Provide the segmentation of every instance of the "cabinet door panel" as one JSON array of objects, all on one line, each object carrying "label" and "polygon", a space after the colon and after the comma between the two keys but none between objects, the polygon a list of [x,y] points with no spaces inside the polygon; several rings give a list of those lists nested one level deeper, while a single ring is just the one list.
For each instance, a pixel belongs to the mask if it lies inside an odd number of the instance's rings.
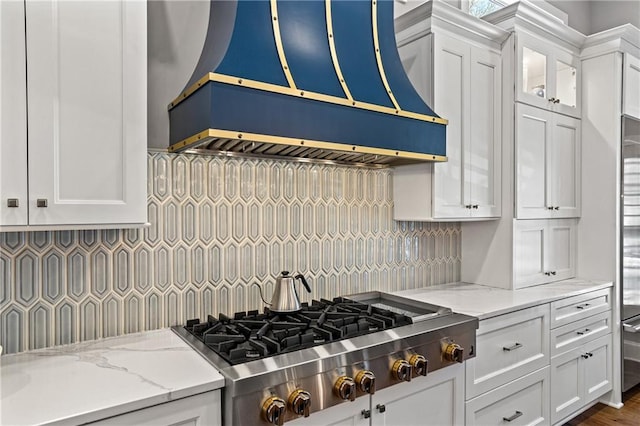
[{"label": "cabinet door panel", "polygon": [[581,63],[579,58],[570,53],[559,48],[554,48],[551,59],[554,72],[553,79],[553,94],[552,96],[556,98],[556,102],[551,104],[552,110],[560,113],[576,117],[580,117],[581,109],[581,92],[579,89],[581,86]]},{"label": "cabinet door panel", "polygon": [[517,33],[516,74],[516,100],[542,108],[549,108],[551,103],[547,100],[553,95],[550,95],[549,86],[554,77],[551,71],[552,67],[552,62],[550,56],[550,46],[548,43],[524,33]]},{"label": "cabinet door panel", "polygon": [[551,362],[551,419],[552,423],[556,422],[570,414],[584,405],[583,393],[584,381],[582,370],[581,357],[582,353],[581,349],[578,349],[553,358]]},{"label": "cabinet door panel", "polygon": [[[403,426],[431,424],[442,426],[464,424],[464,364],[457,364],[430,373],[425,377],[419,377],[409,382],[399,384],[377,392],[371,397],[372,405],[371,426]],[[385,406],[384,413],[375,408],[380,404]]]},{"label": "cabinet door panel", "polygon": [[640,119],[640,59],[625,53],[624,62],[623,82],[624,86],[623,99],[623,113],[630,116]]},{"label": "cabinet door panel", "polygon": [[549,174],[549,182],[551,203],[554,207],[553,217],[580,217],[580,211],[580,121],[563,115],[554,114],[552,137],[549,147],[549,162],[551,170]]},{"label": "cabinet door panel", "polygon": [[465,101],[465,97],[469,90],[469,62],[470,47],[465,43],[437,33],[434,42],[434,108],[441,116],[446,117],[449,122],[447,126],[447,162],[434,165],[434,217],[457,217],[468,216],[470,210],[464,207],[469,203],[468,196],[467,175],[464,162],[465,150],[469,143],[468,125],[469,115],[469,103]]},{"label": "cabinet door panel", "polygon": [[[26,1],[28,73],[29,161],[30,225],[54,224],[131,223],[146,221],[146,24],[146,6],[143,2],[84,2]],[[48,199],[48,208],[37,207],[36,199]]]},{"label": "cabinet door panel", "polygon": [[546,218],[551,216],[551,212],[548,208],[550,204],[547,195],[548,176],[547,167],[548,146],[550,142],[550,113],[521,104],[516,104],[516,124],[517,130],[516,143],[516,214],[518,219],[529,218]]},{"label": "cabinet door panel", "polygon": [[549,248],[547,251],[547,257],[545,261],[545,268],[552,274],[550,282],[568,278],[575,276],[576,235],[576,226],[574,221],[568,220],[548,220],[548,232]]},{"label": "cabinet door panel", "polygon": [[542,283],[546,281],[545,268],[546,249],[545,244],[545,229],[546,225],[544,221],[516,221],[514,225],[514,287],[519,288]]},{"label": "cabinet door panel", "polygon": [[[27,146],[25,40],[24,3],[15,1],[1,1],[0,6],[0,190],[0,225],[26,225],[28,208],[27,193]],[[9,207],[8,199],[16,199],[19,207]]]},{"label": "cabinet door panel", "polygon": [[610,334],[583,345],[588,358],[583,358],[584,366],[584,381],[585,403],[590,402],[601,396],[612,388],[612,357],[611,336]]},{"label": "cabinet door panel", "polygon": [[500,56],[482,49],[471,47],[471,53],[470,111],[471,132],[465,153],[465,161],[470,171],[465,176],[465,185],[470,196],[470,204],[479,208],[473,210],[473,215],[485,217],[500,217],[501,209],[500,197],[501,191],[500,157],[501,151],[501,113],[500,109],[501,79]]}]

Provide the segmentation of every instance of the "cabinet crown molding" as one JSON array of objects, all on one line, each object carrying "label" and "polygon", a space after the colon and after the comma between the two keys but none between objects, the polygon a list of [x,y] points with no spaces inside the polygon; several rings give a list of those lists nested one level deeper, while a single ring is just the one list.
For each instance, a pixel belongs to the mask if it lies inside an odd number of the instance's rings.
[{"label": "cabinet crown molding", "polygon": [[542,9],[529,1],[524,0],[512,4],[481,18],[490,23],[509,31],[516,30],[520,28],[524,28],[554,40],[558,44],[578,53],[584,43],[586,36],[578,31],[566,25],[561,19]]},{"label": "cabinet crown molding", "polygon": [[618,51],[631,53],[637,56],[640,48],[640,29],[631,24],[625,24],[620,26],[606,30],[587,36],[584,43],[581,58],[585,59],[607,53]]},{"label": "cabinet crown molding", "polygon": [[460,10],[453,6],[442,1],[430,0],[394,19],[398,42],[408,37],[422,36],[430,32],[435,28],[442,27],[463,36],[483,39],[488,43],[493,43],[499,46],[508,38],[509,32]]}]

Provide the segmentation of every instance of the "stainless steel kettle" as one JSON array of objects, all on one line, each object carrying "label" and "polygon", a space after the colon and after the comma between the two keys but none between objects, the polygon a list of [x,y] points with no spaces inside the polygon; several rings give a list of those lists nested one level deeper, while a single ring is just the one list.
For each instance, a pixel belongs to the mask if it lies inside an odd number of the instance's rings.
[{"label": "stainless steel kettle", "polygon": [[300,301],[295,286],[295,280],[299,279],[310,294],[311,290],[306,280],[303,275],[299,274],[295,276],[290,276],[288,271],[283,271],[276,279],[275,285],[270,304],[263,297],[261,287],[257,284],[259,288],[261,298],[269,307],[272,312],[279,313],[290,313],[300,311],[301,307]]}]

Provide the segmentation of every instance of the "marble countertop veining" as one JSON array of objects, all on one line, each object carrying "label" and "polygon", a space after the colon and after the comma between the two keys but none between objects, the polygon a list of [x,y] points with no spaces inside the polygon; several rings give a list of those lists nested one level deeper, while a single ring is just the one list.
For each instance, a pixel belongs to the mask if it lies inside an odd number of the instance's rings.
[{"label": "marble countertop veining", "polygon": [[0,425],[7,426],[33,424],[81,424],[224,387],[224,378],[215,368],[193,350],[169,329],[158,330],[9,355],[0,356]]},{"label": "marble countertop veining", "polygon": [[612,281],[599,281],[576,278],[553,283],[514,290],[510,290],[466,283],[453,283],[424,288],[400,291],[393,294],[450,308],[455,312],[484,319],[533,306],[605,288],[612,287]]}]

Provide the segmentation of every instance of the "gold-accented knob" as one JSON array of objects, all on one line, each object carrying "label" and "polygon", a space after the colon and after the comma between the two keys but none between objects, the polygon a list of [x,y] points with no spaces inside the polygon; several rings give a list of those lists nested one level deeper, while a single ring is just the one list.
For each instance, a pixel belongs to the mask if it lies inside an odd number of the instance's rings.
[{"label": "gold-accented knob", "polygon": [[428,371],[428,362],[426,358],[422,355],[414,354],[409,358],[409,362],[412,366],[414,375],[419,376],[419,375],[426,376]]},{"label": "gold-accented knob", "polygon": [[334,385],[334,391],[337,396],[343,400],[347,400],[354,401],[356,397],[356,385],[354,381],[351,377],[345,376],[340,376],[336,381]]},{"label": "gold-accented knob", "polygon": [[271,424],[279,426],[283,426],[284,422],[285,413],[286,407],[285,401],[281,398],[275,396],[271,396],[265,401],[262,406],[262,416],[264,420]]},{"label": "gold-accented knob", "polygon": [[290,394],[288,401],[289,407],[294,414],[299,415],[303,415],[304,417],[308,417],[310,413],[311,401],[311,397],[310,393],[301,389],[297,389]]},{"label": "gold-accented knob", "polygon": [[406,381],[411,381],[412,375],[412,367],[410,363],[405,360],[396,360],[392,367],[392,374],[397,380]]},{"label": "gold-accented knob", "polygon": [[358,372],[355,378],[356,383],[360,391],[370,394],[375,394],[375,376],[372,371],[363,370]]},{"label": "gold-accented knob", "polygon": [[463,357],[464,351],[462,347],[456,343],[448,343],[444,349],[443,353],[445,360],[449,361],[463,363]]}]

